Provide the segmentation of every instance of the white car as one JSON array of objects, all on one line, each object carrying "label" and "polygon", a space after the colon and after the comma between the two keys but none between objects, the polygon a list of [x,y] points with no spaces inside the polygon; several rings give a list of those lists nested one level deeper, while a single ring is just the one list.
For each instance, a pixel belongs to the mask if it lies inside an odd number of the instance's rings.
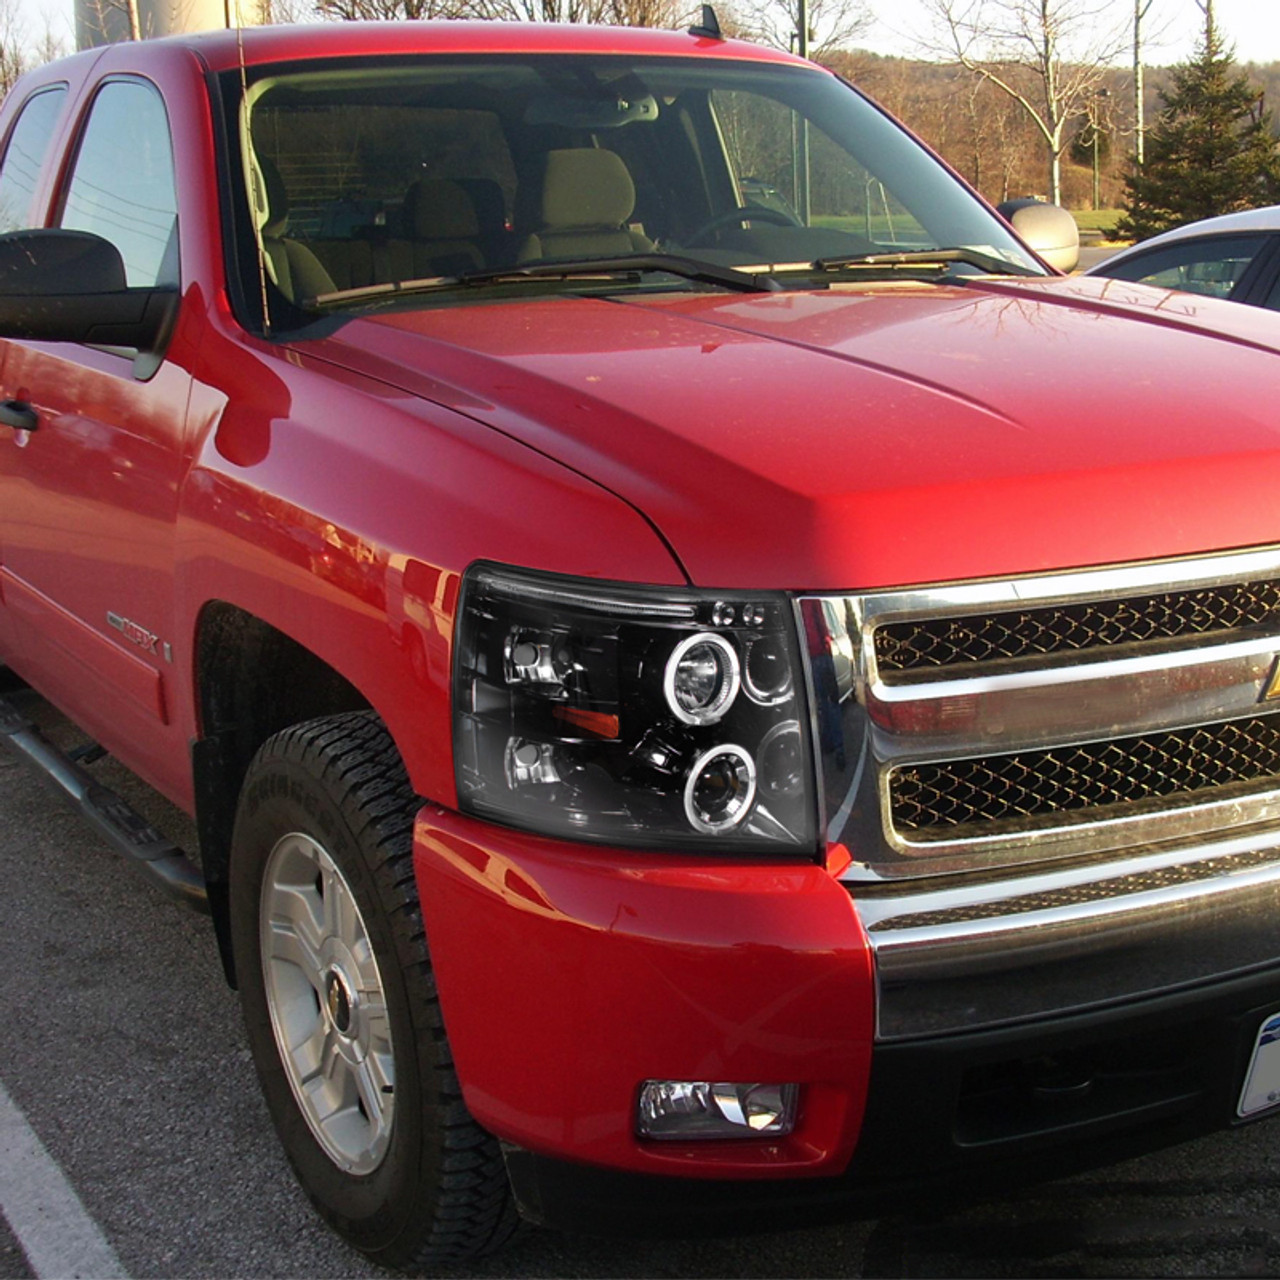
[{"label": "white car", "polygon": [[1152,237],[1114,255],[1083,273],[1145,283],[1280,310],[1280,204],[1201,220]]}]

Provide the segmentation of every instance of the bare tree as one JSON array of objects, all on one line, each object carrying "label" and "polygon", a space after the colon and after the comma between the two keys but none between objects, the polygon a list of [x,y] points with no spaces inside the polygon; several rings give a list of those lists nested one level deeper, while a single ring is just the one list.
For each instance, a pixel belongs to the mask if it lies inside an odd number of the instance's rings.
[{"label": "bare tree", "polygon": [[25,30],[19,13],[17,0],[0,0],[0,95],[7,95],[16,80],[27,68],[29,61],[25,46]]},{"label": "bare tree", "polygon": [[1011,198],[1020,179],[1025,184],[1035,151],[1035,139],[1029,136],[1025,116],[1015,101],[980,77],[968,77],[968,84],[957,83],[947,101],[947,118],[965,126],[968,136],[965,148],[970,157],[970,170],[967,174],[973,185],[995,202]]},{"label": "bare tree", "polygon": [[419,20],[467,16],[471,7],[466,0],[317,0],[316,8],[320,17],[344,20]]},{"label": "bare tree", "polygon": [[658,28],[675,27],[681,23],[681,7],[678,0],[610,0],[606,13],[605,21],[617,25]]},{"label": "bare tree", "polygon": [[65,42],[62,37],[56,34],[46,13],[42,33],[33,50],[33,60],[36,65],[41,65],[55,60],[66,55],[68,51]]},{"label": "bare tree", "polygon": [[1034,124],[1045,147],[1050,198],[1057,204],[1061,199],[1061,155],[1071,141],[1069,124],[1082,113],[1101,88],[1107,67],[1127,45],[1127,21],[1117,24],[1109,0],[925,0],[939,34],[935,47],[1012,98]]},{"label": "bare tree", "polygon": [[137,0],[91,0],[90,4],[77,8],[78,43],[83,47],[127,40],[138,40],[154,32],[144,31]]},{"label": "bare tree", "polygon": [[227,0],[231,25],[258,25],[291,24],[317,20],[321,16],[313,0]]},{"label": "bare tree", "polygon": [[474,15],[509,20],[542,22],[603,23],[608,12],[608,0],[473,0],[473,6],[478,5],[481,11]]},{"label": "bare tree", "polygon": [[[368,20],[454,18],[477,18],[540,22],[603,23],[639,26],[672,26],[679,16],[680,0],[315,0],[319,16],[348,20]],[[268,0],[274,5],[282,0]],[[297,4],[298,0],[282,1]]]},{"label": "bare tree", "polygon": [[602,23],[616,25],[644,27],[674,27],[687,22],[690,18],[688,0],[460,0],[466,7],[466,16],[530,22]]},{"label": "bare tree", "polygon": [[847,47],[870,26],[872,15],[863,0],[805,0],[803,7],[807,18],[805,38],[801,40],[801,0],[744,0],[735,10],[745,34],[778,48],[793,50],[820,60],[835,50]]},{"label": "bare tree", "polygon": [[440,18],[472,18],[532,22],[605,23],[617,25],[653,27],[676,27],[691,20],[691,0],[259,0],[274,21],[295,21],[309,9],[319,17],[346,20],[410,20]]}]

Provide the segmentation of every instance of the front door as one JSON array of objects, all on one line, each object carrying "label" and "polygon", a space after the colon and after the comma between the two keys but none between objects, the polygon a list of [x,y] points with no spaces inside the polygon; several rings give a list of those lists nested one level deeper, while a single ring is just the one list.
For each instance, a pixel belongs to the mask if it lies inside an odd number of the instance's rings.
[{"label": "front door", "polygon": [[[175,737],[165,691],[172,660],[174,530],[179,484],[184,464],[183,429],[190,379],[188,371],[167,361],[148,361],[127,350],[62,343],[9,342],[0,371],[0,399],[28,402],[38,416],[35,431],[0,430],[0,527],[4,599],[18,638],[18,667],[108,747],[121,750],[160,784],[176,748],[180,765],[186,751]],[[109,239],[122,253],[129,286],[178,285],[179,265],[173,155],[164,103],[153,84],[122,76],[102,83],[89,106],[56,222],[64,228],[89,231]]]}]

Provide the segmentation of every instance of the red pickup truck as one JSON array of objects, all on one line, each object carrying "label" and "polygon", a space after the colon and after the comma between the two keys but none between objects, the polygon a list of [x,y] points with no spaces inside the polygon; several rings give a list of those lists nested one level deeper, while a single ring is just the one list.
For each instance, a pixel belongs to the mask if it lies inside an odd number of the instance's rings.
[{"label": "red pickup truck", "polygon": [[594,1231],[726,1229],[889,1205],[1113,1157],[1267,1114],[1280,1102],[1280,524],[1279,321],[1263,312],[1113,281],[1064,279],[903,129],[832,73],[722,37],[707,15],[690,33],[452,23],[251,30],[109,47],[44,67],[19,81],[0,118],[0,656],[10,669],[197,821],[199,854],[178,851],[94,778],[89,757],[60,754],[9,704],[0,727],[141,870],[211,917],[276,1126],[301,1181],[323,1215],[357,1246],[389,1265],[453,1261],[500,1246],[518,1219]]}]

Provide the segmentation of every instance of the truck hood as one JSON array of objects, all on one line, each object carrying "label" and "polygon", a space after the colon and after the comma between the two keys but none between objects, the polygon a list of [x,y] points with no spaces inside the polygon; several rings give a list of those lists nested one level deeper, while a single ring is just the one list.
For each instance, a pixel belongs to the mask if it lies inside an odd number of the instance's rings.
[{"label": "truck hood", "polygon": [[1019,282],[984,280],[959,286],[894,284],[760,295],[668,294],[612,299],[557,298],[411,310],[352,320],[328,338],[297,344],[311,354],[462,411],[589,477],[641,511],[666,540],[692,582],[708,586],[844,590],[1040,571],[1280,542],[1280,315],[1099,278]]}]

